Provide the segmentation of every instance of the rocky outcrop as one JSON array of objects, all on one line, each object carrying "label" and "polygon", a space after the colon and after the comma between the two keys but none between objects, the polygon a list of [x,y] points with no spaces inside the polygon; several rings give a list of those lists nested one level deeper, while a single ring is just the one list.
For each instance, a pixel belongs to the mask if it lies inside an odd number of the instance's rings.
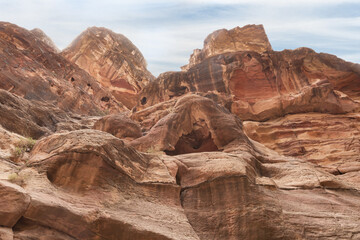
[{"label": "rocky outcrop", "polygon": [[46,44],[56,53],[60,53],[60,50],[51,39],[51,38],[46,35],[41,29],[37,28],[33,29],[30,32],[36,36],[36,38],[37,38]]},{"label": "rocky outcrop", "polygon": [[168,114],[159,120],[150,130],[148,134],[131,142],[130,144],[141,151],[164,151],[170,155],[175,155],[196,152],[218,151],[231,142],[237,140],[240,142],[245,141],[244,135],[241,129],[241,121],[227,110],[221,107],[211,100],[207,98],[194,95],[189,95],[181,98],[177,101]]},{"label": "rocky outcrop", "polygon": [[[29,168],[19,173],[28,175],[25,188],[31,198],[30,204],[23,216],[23,220],[30,221],[34,224],[52,229],[76,239],[199,239],[189,224],[180,204],[179,195],[180,188],[176,184],[175,180],[169,173],[165,164],[158,158],[144,155],[124,145],[122,141],[110,134],[94,130],[82,130],[63,134],[55,134],[38,142],[33,150],[29,163]],[[23,231],[23,226],[15,226],[16,232]]]},{"label": "rocky outcrop", "polygon": [[[0,83],[0,102],[0,239],[77,240],[140,239],[144,240],[271,239],[360,239],[360,228],[359,101],[359,65],[345,62],[331,55],[317,53],[305,48],[273,52],[261,26],[248,26],[227,31],[221,30],[210,35],[200,53],[192,58],[186,71],[164,73],[144,87],[127,80],[135,76],[131,74],[123,81],[134,85],[128,98],[138,97],[137,106],[130,111],[119,113],[124,107],[91,76],[59,55],[32,33],[13,25],[2,23],[0,27],[0,58],[3,62]],[[123,37],[103,29],[91,28],[76,40],[72,46],[83,46],[85,67],[93,61],[95,70],[103,73],[106,68],[115,75],[125,73],[115,68],[119,58],[122,66],[136,60],[143,67],[144,59],[135,51],[135,56],[126,52],[132,45]],[[102,54],[108,51],[108,42],[116,41],[124,56],[118,52],[108,58]],[[107,61],[103,69],[93,60],[95,56]],[[84,36],[93,34],[100,31],[87,45]],[[99,87],[93,92],[83,86],[88,83]],[[77,92],[82,92],[79,102],[73,102]],[[54,91],[48,88],[49,79],[54,81]],[[57,92],[59,87],[69,94],[64,96]],[[105,82],[112,76],[104,74]],[[9,88],[8,83],[19,85]],[[21,156],[15,156],[19,149]]]},{"label": "rocky outcrop", "polygon": [[24,213],[28,206],[30,202],[30,198],[25,192],[22,188],[15,184],[9,183],[10,182],[0,180],[0,191],[1,195],[0,204],[0,225],[7,227],[13,227]]},{"label": "rocky outcrop", "polygon": [[0,227],[0,238],[4,240],[13,240],[13,232],[11,228],[6,228]]},{"label": "rocky outcrop", "polygon": [[38,39],[35,35],[28,31],[10,23],[0,22],[0,88],[15,94],[26,99],[42,101],[55,105],[64,110],[84,114],[98,115],[105,111],[119,112],[125,109],[122,105],[114,99],[110,93],[100,86],[98,82],[83,70],[53,51],[49,45]]},{"label": "rocky outcrop", "polygon": [[45,135],[48,135],[56,131],[69,130],[75,130],[87,128],[92,128],[94,122],[99,119],[96,117],[83,116],[62,110],[49,103],[33,100],[31,101],[20,97],[7,91],[0,89],[0,110],[2,113],[0,120],[0,125],[7,130],[21,135],[26,137],[30,137],[37,139]]},{"label": "rocky outcrop", "polygon": [[69,60],[88,72],[92,76],[104,87],[108,89],[117,99],[130,109],[135,106],[137,98],[136,94],[150,81],[154,79],[153,75],[146,69],[146,62],[143,56],[136,46],[128,39],[124,36],[113,32],[105,28],[91,27],[85,31],[73,41],[69,47],[62,51],[62,55]]},{"label": "rocky outcrop", "polygon": [[213,56],[229,52],[248,51],[253,51],[258,53],[262,53],[273,50],[265,32],[263,25],[247,25],[243,27],[236,27],[230,30],[222,29],[215,31],[209,35],[205,38],[203,49],[196,49],[190,57],[189,64],[182,67],[183,70],[187,70],[206,59]]},{"label": "rocky outcrop", "polygon": [[179,72],[168,72],[160,75],[157,80],[149,84],[140,94],[137,110],[141,110],[149,106],[181,96],[189,92],[199,93],[214,98],[212,94],[216,96],[218,102],[222,104],[243,120],[253,120],[262,121],[296,113],[311,112],[317,112],[337,114],[358,111],[359,105],[360,68],[358,64],[349,63],[328,54],[319,54],[310,49],[301,48],[294,50],[285,50],[281,52],[270,51],[262,53],[251,51],[240,51],[232,53],[223,53],[207,58],[185,71]]},{"label": "rocky outcrop", "polygon": [[249,137],[284,155],[297,157],[313,163],[325,170],[347,180],[356,186],[360,186],[358,182],[360,174],[359,154],[360,134],[360,117],[359,113],[343,115],[334,115],[324,114],[308,113],[304,114],[289,115],[283,118],[265,122],[244,122],[244,130]]},{"label": "rocky outcrop", "polygon": [[121,139],[126,140],[132,140],[138,138],[142,136],[142,132],[140,126],[135,122],[125,115],[123,114],[118,114],[114,115],[109,115],[102,118],[95,122],[93,129],[99,130],[102,131],[107,132]]}]

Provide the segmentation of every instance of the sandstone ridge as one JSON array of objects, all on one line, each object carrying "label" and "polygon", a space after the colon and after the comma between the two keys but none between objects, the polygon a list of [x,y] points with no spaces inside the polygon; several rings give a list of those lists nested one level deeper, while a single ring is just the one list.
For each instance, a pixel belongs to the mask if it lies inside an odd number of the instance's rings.
[{"label": "sandstone ridge", "polygon": [[103,28],[91,27],[84,32],[61,54],[41,30],[30,31],[9,23],[0,23],[0,239],[35,240],[55,239],[64,240],[170,240],[247,239],[251,240],[294,239],[360,239],[360,65],[346,62],[334,56],[303,48],[293,50],[273,51],[262,25],[250,25],[229,30],[221,29],[206,37],[203,50],[196,50],[182,71],[162,73],[156,80],[146,68],[146,62],[140,51],[124,36]]}]

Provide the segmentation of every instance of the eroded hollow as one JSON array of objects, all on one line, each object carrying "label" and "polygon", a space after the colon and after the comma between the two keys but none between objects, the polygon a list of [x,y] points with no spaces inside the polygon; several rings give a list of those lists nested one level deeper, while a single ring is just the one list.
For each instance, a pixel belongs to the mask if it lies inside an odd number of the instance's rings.
[{"label": "eroded hollow", "polygon": [[171,151],[166,151],[164,152],[168,155],[176,155],[189,153],[204,152],[219,151],[218,147],[217,147],[212,138],[211,133],[206,125],[198,125],[196,124],[193,130],[193,131],[188,134],[184,135],[181,136],[175,146],[175,150]]},{"label": "eroded hollow", "polygon": [[51,183],[59,187],[64,188],[69,191],[76,192],[81,192],[101,186],[105,184],[103,179],[107,175],[104,173],[109,172],[110,168],[103,160],[99,155],[91,153],[68,153],[61,156],[54,157],[53,162],[47,169],[47,177]]},{"label": "eroded hollow", "polygon": [[101,101],[108,102],[109,102],[110,98],[106,96],[104,97],[103,98],[102,96]]},{"label": "eroded hollow", "polygon": [[147,102],[147,98],[145,97],[143,97],[140,102],[141,102],[141,105],[145,105]]}]

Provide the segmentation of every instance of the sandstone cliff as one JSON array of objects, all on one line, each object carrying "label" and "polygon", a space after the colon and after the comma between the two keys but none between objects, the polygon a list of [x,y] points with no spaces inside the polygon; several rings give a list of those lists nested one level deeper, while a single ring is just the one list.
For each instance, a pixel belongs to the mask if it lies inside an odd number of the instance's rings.
[{"label": "sandstone cliff", "polygon": [[[0,74],[0,165],[0,239],[58,239],[62,240],[139,239],[143,240],[274,239],[360,239],[360,111],[360,72],[358,64],[349,63],[328,54],[318,53],[306,48],[278,52],[273,51],[262,26],[251,25],[231,30],[218,30],[205,40],[204,49],[191,57],[189,65],[180,72],[168,72],[149,82],[145,78],[140,81],[121,67],[134,61],[140,64],[126,69],[139,69],[137,77],[146,75],[145,63],[140,53],[123,55],[117,52],[107,58],[104,54],[110,49],[107,41],[113,42],[115,37],[123,50],[136,49],[126,38],[103,29],[90,28],[73,43],[77,58],[66,56],[89,72],[93,77],[58,54],[30,32],[11,24],[3,23],[0,28],[0,58],[2,66]],[[136,106],[130,113],[111,94],[137,99]],[[129,83],[127,91],[111,82],[121,75],[121,84]],[[67,100],[51,87],[70,92]],[[78,105],[74,100],[77,92],[82,92]],[[87,37],[99,31],[99,36]],[[106,75],[104,69],[114,74]],[[93,111],[104,111],[100,115]],[[104,89],[97,81],[110,90]]]},{"label": "sandstone cliff", "polygon": [[46,44],[50,47],[51,47],[54,52],[59,53],[60,53],[60,50],[55,44],[52,40],[52,39],[47,36],[41,29],[37,28],[30,30],[31,34],[32,33],[40,40]]},{"label": "sandstone cliff", "polygon": [[111,111],[118,112],[126,109],[123,105],[114,99],[110,93],[100,85],[97,81],[84,71],[55,52],[52,48],[30,32],[13,24],[0,22],[0,88],[29,100],[34,100],[41,101],[53,104],[66,111],[72,111],[78,113],[95,115],[105,111]]},{"label": "sandstone cliff", "polygon": [[121,102],[130,109],[135,105],[137,99],[136,94],[150,81],[154,79],[153,75],[146,69],[146,62],[143,56],[136,46],[124,36],[113,32],[105,28],[91,27],[85,31],[72,42],[70,46],[63,51],[62,55],[69,60],[88,72],[92,76],[104,87],[111,91],[114,96]]}]

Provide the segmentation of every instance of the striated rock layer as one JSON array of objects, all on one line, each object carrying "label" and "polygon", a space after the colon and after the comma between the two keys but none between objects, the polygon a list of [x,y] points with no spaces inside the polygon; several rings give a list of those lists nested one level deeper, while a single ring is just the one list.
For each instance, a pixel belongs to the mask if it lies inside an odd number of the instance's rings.
[{"label": "striated rock layer", "polygon": [[[0,152],[0,239],[35,240],[57,239],[62,240],[202,240],[247,239],[251,240],[288,239],[360,239],[360,130],[360,74],[359,65],[346,62],[330,55],[317,53],[307,48],[277,52],[273,51],[262,26],[251,25],[230,30],[219,30],[209,35],[202,50],[196,50],[184,71],[163,73],[153,82],[147,73],[142,55],[125,37],[104,29],[89,28],[63,54],[90,73],[90,75],[54,51],[42,37],[11,24],[1,23],[0,28]],[[126,110],[135,104],[137,98],[136,106],[131,112]]]},{"label": "striated rock layer", "polygon": [[31,32],[10,23],[0,22],[0,88],[29,100],[34,100],[43,101],[53,104],[66,111],[72,111],[78,113],[96,115],[100,114],[104,111],[112,111],[117,112],[126,109],[122,104],[115,100],[109,92],[100,86],[98,82],[83,70],[58,54],[48,45]]},{"label": "striated rock layer", "polygon": [[111,91],[114,96],[121,102],[130,109],[135,105],[137,99],[136,94],[150,81],[154,79],[153,75],[146,69],[146,62],[143,56],[136,46],[124,36],[113,32],[105,28],[91,27],[85,31],[73,41],[71,45],[62,52],[62,55],[69,60],[88,72],[92,76],[104,87]]}]

